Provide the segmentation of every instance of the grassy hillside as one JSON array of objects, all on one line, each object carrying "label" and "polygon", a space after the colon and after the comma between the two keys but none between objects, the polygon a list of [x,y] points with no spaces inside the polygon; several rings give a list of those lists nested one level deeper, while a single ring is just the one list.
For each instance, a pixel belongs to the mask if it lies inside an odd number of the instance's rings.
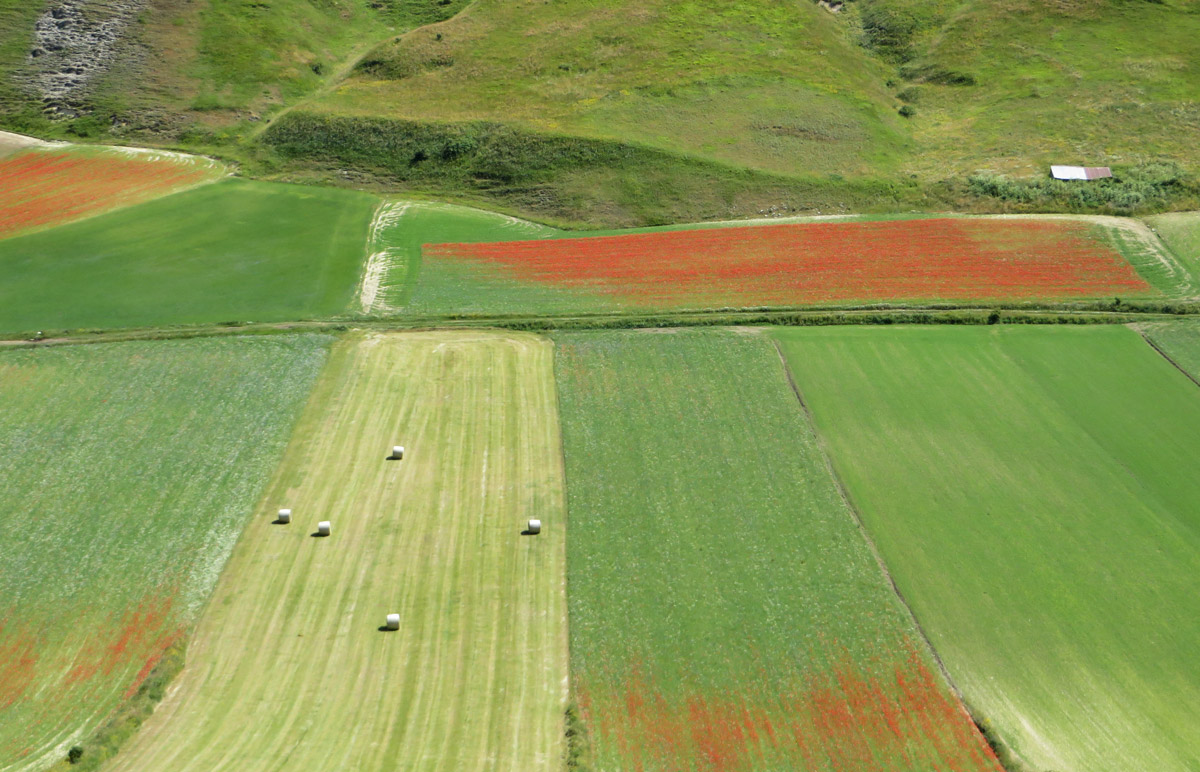
[{"label": "grassy hillside", "polygon": [[696,770],[866,769],[887,770],[999,770],[978,732],[940,678],[845,505],[774,348],[766,338],[744,333],[661,331],[557,335],[556,361],[566,458],[570,528],[568,563],[572,683],[586,738],[576,735],[576,759],[583,769]]},{"label": "grassy hillside", "polygon": [[[178,686],[110,769],[202,771],[302,769],[314,772],[477,771],[557,772],[561,769],[567,673],[563,481],[550,343],[534,337],[467,332],[355,337],[341,341],[254,521],[247,529],[198,631]],[[530,516],[542,519],[545,530],[535,538],[519,534]],[[399,632],[380,631],[387,613],[401,614]],[[330,538],[310,538],[318,520],[332,521]],[[272,525],[278,507],[293,508],[291,525]],[[397,442],[407,446],[402,462],[384,458]]]},{"label": "grassy hillside", "polygon": [[1200,567],[1200,482],[1192,472],[1199,461],[1200,404],[1197,387],[1126,327],[1082,329],[936,328],[795,330],[777,333],[838,470],[892,574],[972,708],[1035,770],[1193,770],[1200,744],[1200,683],[1195,645],[1200,632],[1200,600],[1194,582]]},{"label": "grassy hillside", "polygon": [[[727,218],[782,211],[946,209],[1141,213],[1200,205],[1200,155],[1185,138],[1198,128],[1200,0],[1079,0],[1049,4],[1032,0],[848,0],[837,15],[807,0],[761,3],[704,0],[609,3],[478,0],[276,0],[269,6],[244,0],[157,0],[130,22],[104,67],[51,124],[21,91],[47,59],[28,58],[34,14],[27,3],[0,0],[0,125],[42,133],[132,137],[199,148],[245,160],[256,175],[314,179],[479,200],[566,223],[615,226]],[[1117,178],[1088,184],[1053,183],[1046,176],[1050,162],[1111,165]],[[285,118],[256,143],[263,127],[294,106],[303,113]],[[89,0],[81,5],[94,15],[105,3]]]},{"label": "grassy hillside", "polygon": [[[244,0],[155,0],[147,4],[123,3],[135,9],[103,65],[87,85],[57,103],[68,105],[57,124],[43,118],[39,93],[21,85],[47,68],[47,57],[31,58],[34,20],[48,3],[0,0],[0,103],[0,115],[7,126],[55,134],[66,132],[86,136],[130,134],[204,143],[225,142],[251,128],[261,118],[320,89],[373,45],[410,28],[447,18],[467,4],[465,0],[273,0],[269,4]],[[113,17],[114,0],[85,0],[78,2],[80,31],[94,30],[96,22]],[[76,46],[66,55],[88,59],[87,46]]]},{"label": "grassy hillside", "polygon": [[42,769],[66,757],[70,746],[80,745],[89,768],[133,727],[109,725],[96,740],[91,737],[121,703],[161,698],[164,685],[157,669],[165,655],[168,668],[178,667],[179,654],[272,470],[326,355],[328,338],[312,336],[79,346],[0,353],[0,454],[5,460],[0,482],[0,597],[0,767],[13,772]]},{"label": "grassy hillside", "polygon": [[980,168],[1021,175],[1045,174],[1050,163],[1129,166],[1157,159],[1172,159],[1195,173],[1200,166],[1200,149],[1183,139],[1200,129],[1200,4],[1194,0],[1133,1],[1095,0],[1049,3],[1032,0],[975,0],[961,4],[935,36],[913,44],[913,58],[900,68],[910,79],[917,114],[911,123],[920,151],[905,166],[926,178],[962,175]]},{"label": "grassy hillside", "polygon": [[228,180],[47,231],[0,241],[0,330],[18,331],[147,326],[240,320],[277,321],[335,315],[349,309],[362,268],[367,230],[377,200],[363,193],[237,180]]},{"label": "grassy hillside", "polygon": [[809,2],[732,3],[703,0],[600,4],[585,0],[556,2],[481,0],[449,22],[421,29],[376,49],[361,62],[354,77],[318,102],[321,109],[348,115],[386,115],[401,119],[442,122],[497,121],[535,131],[624,141],[746,168],[779,173],[858,175],[891,171],[906,138],[881,81],[882,68],[840,31],[834,17]]},{"label": "grassy hillside", "polygon": [[270,178],[368,187],[387,190],[407,189],[435,197],[476,202],[571,227],[628,227],[692,221],[749,217],[778,213],[832,213],[910,209],[925,198],[912,182],[806,176],[801,178],[748,170],[621,141],[538,132],[501,123],[428,123],[385,118],[328,115],[296,110],[273,123],[261,136],[261,153],[252,159],[250,168]]}]

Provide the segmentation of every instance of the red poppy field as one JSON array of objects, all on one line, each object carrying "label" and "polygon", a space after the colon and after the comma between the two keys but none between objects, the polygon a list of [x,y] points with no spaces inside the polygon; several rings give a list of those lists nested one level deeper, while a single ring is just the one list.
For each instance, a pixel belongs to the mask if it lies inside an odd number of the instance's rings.
[{"label": "red poppy field", "polygon": [[57,225],[122,206],[137,203],[218,177],[221,173],[219,165],[206,159],[154,154],[125,154],[118,151],[98,152],[56,148],[26,152],[0,159],[0,238],[43,227]]},{"label": "red poppy field", "polygon": [[611,749],[628,769],[663,770],[690,768],[707,772],[747,772],[760,769],[818,769],[884,772],[921,769],[961,772],[1002,772],[996,757],[958,702],[914,651],[907,659],[900,657],[873,675],[846,657],[830,670],[809,675],[774,673],[751,687],[717,692],[692,691],[667,697],[637,669],[622,679],[604,682],[597,691],[578,681],[574,689],[582,719],[592,728],[598,746]]},{"label": "red poppy field", "polygon": [[1092,225],[1084,222],[949,218],[889,221],[807,223],[660,232],[612,236],[489,243],[425,245],[425,269],[437,270],[439,264],[496,270],[511,282],[579,291],[620,305],[647,308],[787,306],[825,303],[936,300],[1067,299],[1151,294],[1153,290],[1118,252],[1101,240]]}]

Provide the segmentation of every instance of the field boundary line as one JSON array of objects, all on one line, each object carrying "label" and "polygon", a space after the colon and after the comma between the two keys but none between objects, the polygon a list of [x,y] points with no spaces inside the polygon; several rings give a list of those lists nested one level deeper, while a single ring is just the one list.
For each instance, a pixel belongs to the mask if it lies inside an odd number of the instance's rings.
[{"label": "field boundary line", "polygon": [[1200,380],[1195,376],[1183,367],[1156,342],[1147,334],[1145,330],[1137,326],[1132,327],[1146,343],[1165,360],[1197,386],[1200,387]]},{"label": "field boundary line", "polygon": [[[779,358],[789,385],[812,432],[820,452],[839,494],[882,573],[913,625],[962,709],[987,742],[991,739],[983,731],[979,721],[972,713],[964,696],[902,592],[899,588],[865,525],[863,519],[834,463],[825,439],[818,428],[812,410],[806,401],[778,340],[772,339],[772,343]],[[1026,764],[1007,744],[1004,749],[1022,764]]]}]

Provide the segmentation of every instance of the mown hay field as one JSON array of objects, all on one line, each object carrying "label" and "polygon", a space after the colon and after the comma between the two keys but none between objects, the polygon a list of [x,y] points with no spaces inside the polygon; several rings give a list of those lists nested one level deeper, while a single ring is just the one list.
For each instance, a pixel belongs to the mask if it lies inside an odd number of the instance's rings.
[{"label": "mown hay field", "polygon": [[61,224],[123,206],[127,206],[218,179],[225,171],[223,165],[205,158],[172,153],[115,148],[92,148],[54,146],[31,149],[0,159],[0,238]]},{"label": "mown hay field", "polygon": [[[345,338],[340,343],[253,522],[246,530],[198,630],[176,688],[112,767],[117,770],[276,771],[281,765],[310,772],[560,770],[563,755],[567,668],[564,510],[561,456],[550,343],[534,336],[442,332]],[[520,535],[528,518],[541,518],[544,530],[536,538]],[[318,521],[331,520],[332,534],[325,539],[311,536]],[[281,506],[294,510],[290,525],[272,524]],[[398,632],[379,630],[393,611],[401,616]],[[385,460],[394,443],[407,448],[402,462]]]},{"label": "mown hay field", "polygon": [[65,757],[70,745],[79,744],[92,756],[91,733],[125,700],[133,696],[169,647],[180,644],[199,615],[278,458],[327,353],[329,338],[313,336],[114,344],[0,352],[0,531],[0,760],[0,768],[15,771],[41,769]]},{"label": "mown hay field", "polygon": [[566,458],[569,515],[568,570],[573,698],[587,736],[572,749],[583,768],[661,770],[875,769],[880,770],[1000,770],[989,749],[940,675],[846,507],[772,343],[766,337],[732,332],[661,332],[556,334],[556,360]]},{"label": "mown hay field", "polygon": [[53,229],[0,241],[0,332],[153,326],[234,321],[279,321],[331,316],[348,311],[362,270],[367,233],[376,199],[364,193],[239,180],[227,180]]},{"label": "mown hay field", "polygon": [[[895,579],[968,702],[1020,758],[1035,769],[1186,770],[1194,768],[1200,743],[1200,684],[1196,644],[1200,637],[1200,479],[1193,473],[1200,460],[1200,395],[1197,386],[1126,327],[1095,328],[922,328],[793,330],[776,332],[835,464]],[[1195,350],[1200,343],[1194,336],[1174,343]]]}]

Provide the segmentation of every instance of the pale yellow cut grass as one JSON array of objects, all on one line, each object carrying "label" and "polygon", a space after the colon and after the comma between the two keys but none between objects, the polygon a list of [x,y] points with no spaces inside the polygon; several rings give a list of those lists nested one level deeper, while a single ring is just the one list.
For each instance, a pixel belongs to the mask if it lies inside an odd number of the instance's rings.
[{"label": "pale yellow cut grass", "polygon": [[[440,332],[349,337],[339,343],[265,499],[236,549],[190,646],[186,669],[157,711],[114,762],[111,770],[369,772],[377,770],[532,772],[562,768],[567,669],[563,474],[550,342],[532,335]],[[519,535],[528,517],[543,521],[541,536]],[[270,524],[280,507],[293,509],[292,525]],[[391,612],[402,615],[398,633],[379,630]],[[311,538],[319,520],[332,521],[332,537]],[[393,443],[407,446],[403,462],[384,460]]]}]

